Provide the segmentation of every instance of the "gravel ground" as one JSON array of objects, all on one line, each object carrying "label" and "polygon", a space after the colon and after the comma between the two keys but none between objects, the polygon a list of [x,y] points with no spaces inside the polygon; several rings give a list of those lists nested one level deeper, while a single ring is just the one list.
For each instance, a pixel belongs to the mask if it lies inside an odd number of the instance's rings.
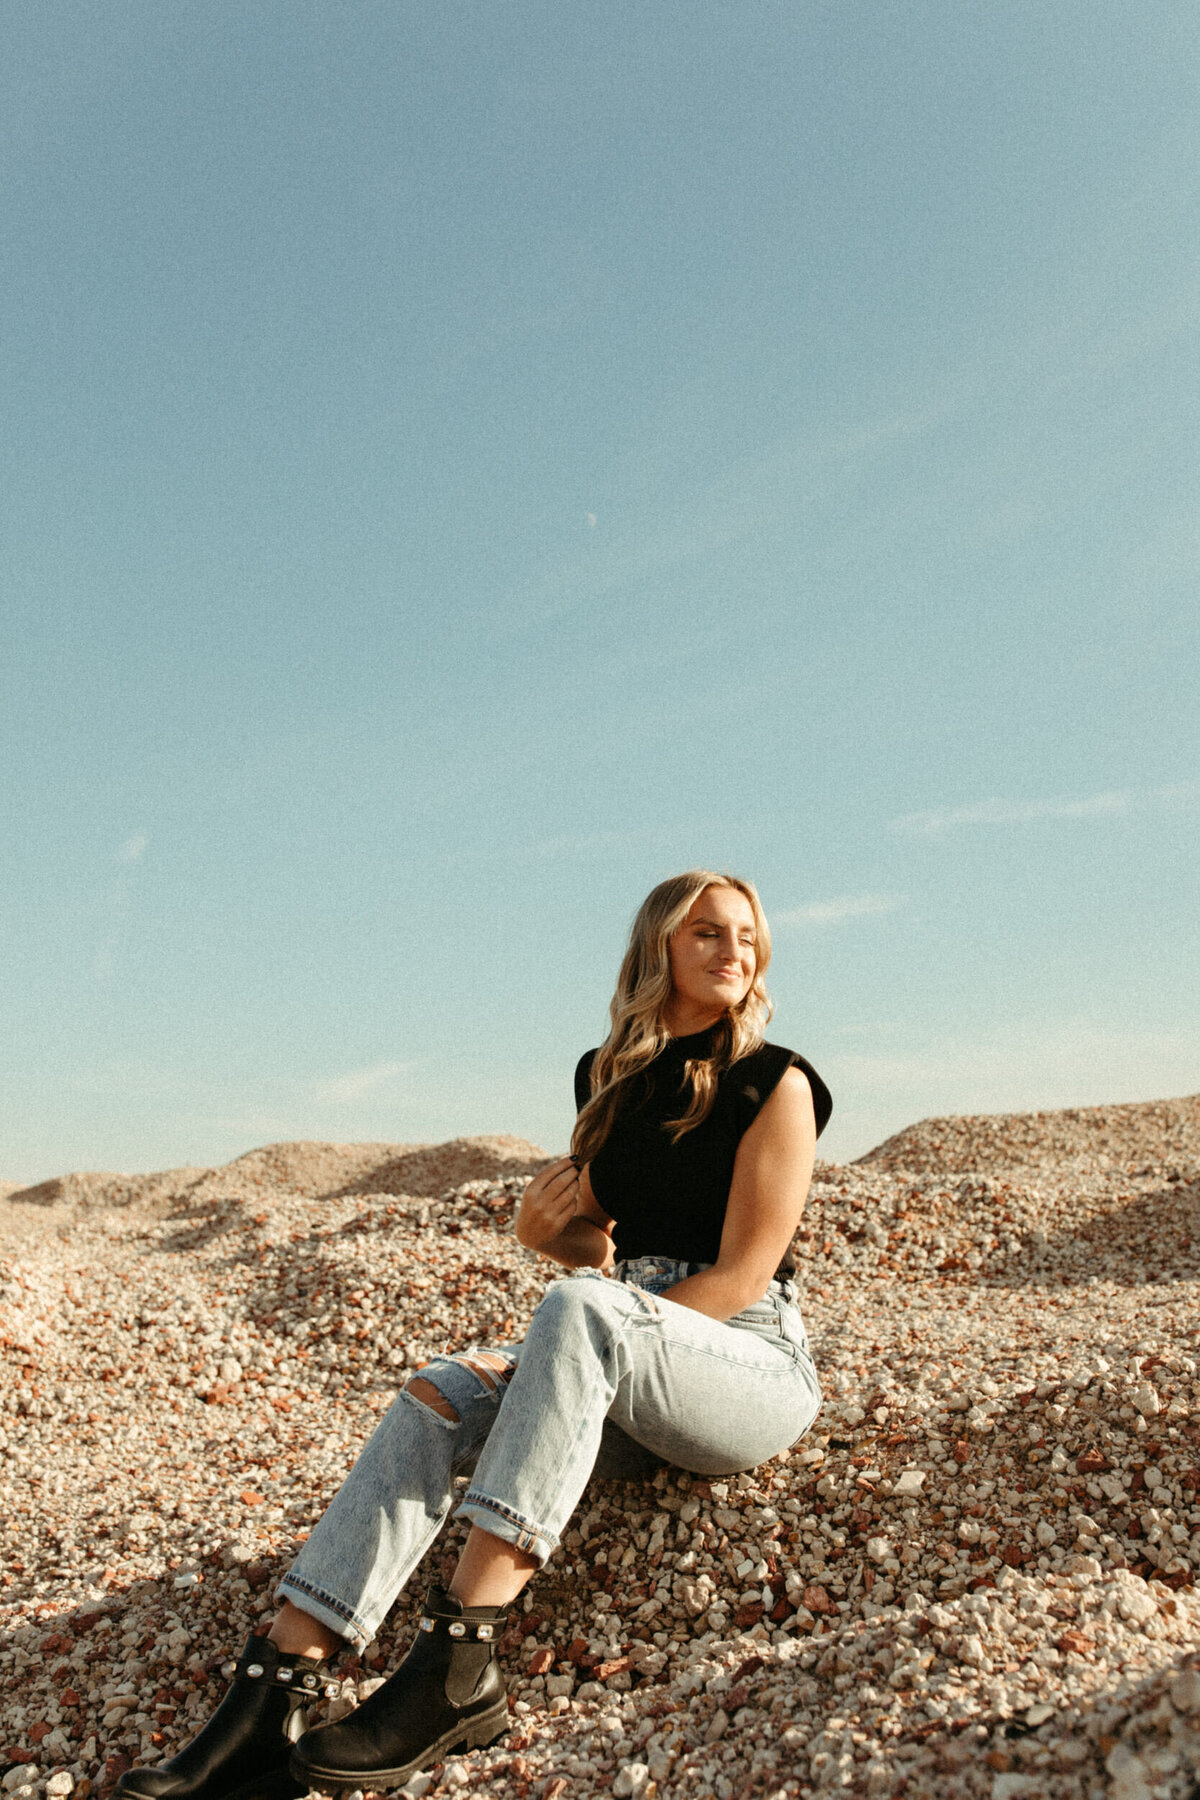
[{"label": "gravel ground", "polygon": [[[827,1403],[802,1445],[747,1477],[591,1484],[561,1550],[513,1610],[505,1645],[515,1729],[492,1750],[449,1761],[410,1785],[410,1794],[747,1800],[823,1794],[1037,1800],[1185,1800],[1200,1771],[1200,1360],[1197,1297],[1200,1098],[1135,1106],[921,1123],[852,1166],[820,1165],[798,1242],[804,1305]],[[270,1587],[408,1371],[444,1348],[519,1337],[550,1272],[509,1230],[516,1197],[544,1153],[520,1140],[488,1137],[438,1146],[272,1145],[222,1168],[139,1177],[83,1174],[0,1196],[0,1354],[3,1358],[0,1789],[16,1795],[103,1796],[130,1762],[168,1757],[212,1709],[228,1658],[272,1607]],[[414,1617],[403,1598],[376,1644],[337,1665],[343,1710],[399,1659]],[[445,1575],[463,1533],[453,1521],[410,1589]]]}]

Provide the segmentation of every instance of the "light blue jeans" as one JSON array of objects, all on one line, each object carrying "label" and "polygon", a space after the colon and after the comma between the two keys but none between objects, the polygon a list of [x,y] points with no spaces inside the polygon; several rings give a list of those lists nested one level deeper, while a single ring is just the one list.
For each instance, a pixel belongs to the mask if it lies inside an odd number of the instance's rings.
[{"label": "light blue jeans", "polygon": [[649,1474],[667,1462],[708,1477],[748,1470],[791,1446],[808,1430],[821,1405],[818,1381],[792,1284],[773,1281],[763,1298],[724,1323],[660,1296],[661,1290],[706,1266],[653,1256],[618,1265],[615,1279],[584,1269],[553,1283],[537,1308],[520,1345],[437,1358],[416,1373],[446,1402],[444,1413],[406,1389],[400,1392],[277,1589],[286,1598],[360,1649],[369,1643],[450,1511],[454,1476],[472,1475],[458,1514],[544,1563],[555,1548],[590,1476],[627,1477]]}]

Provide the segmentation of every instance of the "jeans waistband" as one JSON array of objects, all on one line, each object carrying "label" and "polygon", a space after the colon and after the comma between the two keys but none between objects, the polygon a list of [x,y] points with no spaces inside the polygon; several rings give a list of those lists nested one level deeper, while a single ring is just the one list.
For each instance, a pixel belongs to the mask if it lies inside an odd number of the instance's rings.
[{"label": "jeans waistband", "polygon": [[[619,1261],[613,1266],[612,1274],[614,1278],[657,1294],[689,1277],[715,1266],[707,1262],[682,1260],[658,1255],[649,1255]],[[767,1292],[775,1292],[788,1300],[795,1300],[796,1290],[793,1282],[775,1277],[768,1285]]]}]

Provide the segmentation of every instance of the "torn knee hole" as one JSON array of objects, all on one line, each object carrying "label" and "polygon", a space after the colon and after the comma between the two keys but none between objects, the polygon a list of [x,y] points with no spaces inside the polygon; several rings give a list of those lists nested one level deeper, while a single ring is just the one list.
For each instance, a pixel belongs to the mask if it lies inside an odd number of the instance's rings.
[{"label": "torn knee hole", "polygon": [[428,1380],[419,1376],[415,1376],[405,1384],[404,1391],[421,1404],[426,1406],[441,1417],[455,1423],[459,1421],[459,1415],[446,1397]]},{"label": "torn knee hole", "polygon": [[461,1353],[454,1358],[478,1376],[491,1391],[501,1383],[507,1384],[515,1372],[515,1363],[509,1358],[497,1352],[480,1351]]}]

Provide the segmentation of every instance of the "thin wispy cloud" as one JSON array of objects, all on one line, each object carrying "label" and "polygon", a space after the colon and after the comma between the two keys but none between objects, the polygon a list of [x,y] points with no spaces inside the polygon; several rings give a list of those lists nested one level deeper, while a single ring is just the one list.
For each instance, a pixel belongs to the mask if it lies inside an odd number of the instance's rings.
[{"label": "thin wispy cloud", "polygon": [[506,634],[535,629],[611,592],[658,575],[795,518],[799,507],[858,480],[881,454],[934,432],[973,400],[973,390],[956,382],[924,409],[887,412],[849,429],[782,440],[767,450],[729,465],[717,478],[671,496],[662,506],[669,523],[647,522],[590,547],[589,554],[557,558],[541,576],[509,593],[497,609],[488,609],[488,629]]},{"label": "thin wispy cloud", "polygon": [[348,1104],[379,1095],[391,1088],[399,1077],[417,1066],[414,1061],[388,1061],[313,1084],[312,1097],[319,1102],[331,1104]]},{"label": "thin wispy cloud", "polygon": [[894,912],[904,903],[900,897],[891,895],[865,894],[845,896],[775,913],[772,921],[777,924],[805,928],[834,926],[851,919]]},{"label": "thin wispy cloud", "polygon": [[92,959],[92,977],[102,986],[111,986],[116,976],[121,953],[127,941],[133,906],[133,892],[139,884],[132,871],[145,855],[150,839],[149,832],[138,830],[126,837],[112,853],[112,863],[118,867],[106,880],[101,917],[104,935]]},{"label": "thin wispy cloud", "polygon": [[893,832],[932,836],[967,825],[1013,825],[1048,819],[1071,819],[1117,816],[1193,800],[1200,796],[1200,782],[1190,782],[1154,789],[1123,789],[1106,791],[1087,796],[1017,800],[997,797],[958,806],[938,808],[903,815],[891,821],[889,827]]}]

